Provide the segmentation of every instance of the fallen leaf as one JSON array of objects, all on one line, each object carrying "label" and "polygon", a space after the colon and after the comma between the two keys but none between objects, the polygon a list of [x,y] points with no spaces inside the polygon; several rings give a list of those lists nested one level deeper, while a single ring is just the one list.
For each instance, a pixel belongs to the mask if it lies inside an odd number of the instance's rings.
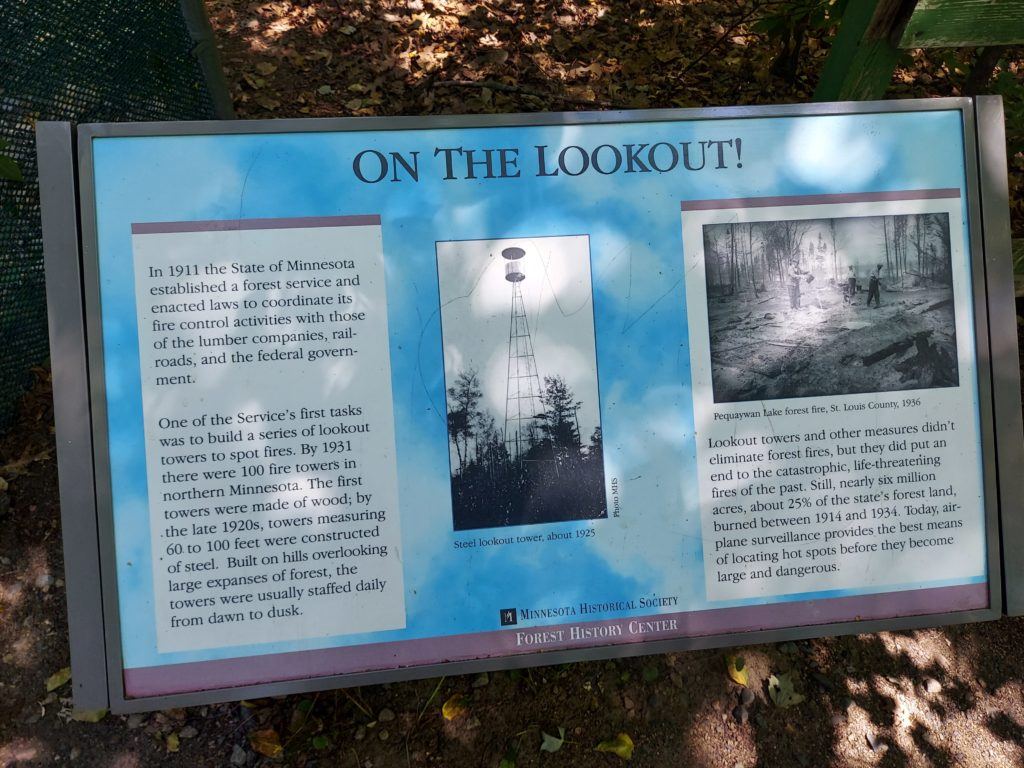
[{"label": "fallen leaf", "polygon": [[317,92],[322,95],[327,95],[333,93],[333,89],[331,85],[326,84],[317,88]]},{"label": "fallen leaf", "polygon": [[726,656],[726,663],[728,675],[733,681],[742,686],[748,686],[748,674],[743,657],[731,654]]},{"label": "fallen leaf", "polygon": [[355,27],[350,25],[347,25],[340,28],[339,31],[343,34],[349,36],[353,34],[357,31]]},{"label": "fallen leaf", "polygon": [[768,683],[768,689],[769,695],[773,702],[780,708],[786,708],[801,703],[805,698],[804,696],[795,692],[792,680],[791,673],[785,673],[778,675],[770,675]]},{"label": "fallen leaf", "polygon": [[306,699],[299,702],[291,714],[288,729],[290,733],[296,733],[300,731],[308,725],[313,723],[314,719],[309,716],[312,709],[312,700]]},{"label": "fallen leaf", "polygon": [[261,94],[254,99],[261,106],[270,111],[276,110],[280,105],[279,101],[268,96]]},{"label": "fallen leaf", "polygon": [[540,747],[540,751],[553,753],[560,750],[564,743],[565,731],[564,727],[558,726],[559,735],[556,737],[542,731],[542,743]]},{"label": "fallen leaf", "polygon": [[255,76],[247,72],[243,74],[243,79],[254,89],[260,89],[265,86],[266,82],[263,78]]},{"label": "fallen leaf", "polygon": [[166,743],[167,751],[173,753],[178,751],[180,746],[180,740],[177,733],[171,733],[166,739]]},{"label": "fallen leaf", "polygon": [[71,678],[71,670],[69,666],[61,669],[49,677],[46,681],[46,691],[49,692],[55,691],[67,683]]},{"label": "fallen leaf", "polygon": [[262,75],[269,75],[274,73],[278,68],[276,64],[269,62],[260,62],[256,64],[256,70]]},{"label": "fallen leaf", "polygon": [[254,751],[265,756],[273,758],[281,755],[283,751],[279,736],[274,728],[269,728],[253,732],[249,736],[249,741],[251,746]]},{"label": "fallen leaf", "polygon": [[107,709],[97,709],[95,710],[76,710],[72,715],[73,720],[81,722],[96,723],[102,720],[107,714]]},{"label": "fallen leaf", "polygon": [[467,710],[464,704],[465,697],[461,694],[454,694],[442,705],[442,714],[445,720],[453,720],[465,714]]},{"label": "fallen leaf", "polygon": [[631,759],[634,749],[634,743],[628,734],[624,733],[619,733],[614,739],[606,740],[599,743],[595,750],[601,752],[610,752],[615,754],[624,760]]}]

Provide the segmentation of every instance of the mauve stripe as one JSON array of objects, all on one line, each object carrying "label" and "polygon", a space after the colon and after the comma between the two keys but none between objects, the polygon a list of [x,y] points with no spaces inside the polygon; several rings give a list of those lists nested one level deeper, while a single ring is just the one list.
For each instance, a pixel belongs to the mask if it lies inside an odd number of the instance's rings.
[{"label": "mauve stripe", "polygon": [[[545,645],[541,648],[516,648],[515,633],[526,629],[552,631],[573,626],[595,627],[622,624],[624,636],[609,645],[853,621],[956,612],[989,607],[988,584],[967,585],[800,602],[795,602],[565,624],[555,626],[512,629],[471,634],[295,652],[124,670],[125,696],[136,698],[358,672],[372,671],[524,653],[599,646],[605,643],[579,640]],[[675,633],[626,634],[629,621],[675,619],[681,628]]]},{"label": "mauve stripe", "polygon": [[243,219],[222,220],[131,223],[132,234],[144,234],[222,231],[305,228],[381,225],[381,217],[377,214],[363,215],[315,217]]},{"label": "mauve stripe", "polygon": [[832,204],[868,202],[960,198],[959,188],[936,189],[878,192],[785,196],[707,200],[682,201],[680,205],[682,211],[716,210],[721,209],[771,207],[793,205]]}]

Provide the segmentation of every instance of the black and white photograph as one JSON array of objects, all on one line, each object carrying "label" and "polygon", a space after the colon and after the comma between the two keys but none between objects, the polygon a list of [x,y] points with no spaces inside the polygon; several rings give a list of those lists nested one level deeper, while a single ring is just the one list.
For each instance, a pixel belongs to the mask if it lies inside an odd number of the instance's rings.
[{"label": "black and white photograph", "polygon": [[594,327],[589,238],[584,235],[437,242],[437,256],[446,398],[446,412],[454,530],[463,530],[603,518],[607,516]]},{"label": "black and white photograph", "polygon": [[951,260],[949,218],[947,213],[910,214],[706,224],[703,228],[704,260],[714,402],[719,403],[954,387],[959,383]]}]

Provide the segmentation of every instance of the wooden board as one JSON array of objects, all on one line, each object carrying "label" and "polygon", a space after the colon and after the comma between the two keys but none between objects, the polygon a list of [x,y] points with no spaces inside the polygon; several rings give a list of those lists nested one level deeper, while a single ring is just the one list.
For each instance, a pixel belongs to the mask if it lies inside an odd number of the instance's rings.
[{"label": "wooden board", "polygon": [[861,0],[848,3],[814,95],[815,101],[871,100],[883,98],[900,54],[898,49],[893,45],[894,29],[898,30],[901,16],[905,19],[904,0]]},{"label": "wooden board", "polygon": [[1019,0],[919,0],[899,43],[900,48],[969,47],[981,47],[1024,43],[1024,4]]}]

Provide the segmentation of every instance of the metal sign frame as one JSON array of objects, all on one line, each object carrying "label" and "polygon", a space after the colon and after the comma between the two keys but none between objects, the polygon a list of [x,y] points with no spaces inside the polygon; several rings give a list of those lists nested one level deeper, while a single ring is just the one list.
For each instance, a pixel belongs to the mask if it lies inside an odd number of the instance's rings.
[{"label": "metal sign frame", "polygon": [[[664,110],[462,116],[97,124],[77,126],[77,146],[67,123],[40,123],[37,127],[62,516],[75,703],[84,710],[103,707],[122,713],[439,676],[656,653],[887,630],[901,630],[994,619],[1003,613],[1003,593],[999,511],[1004,515],[1008,607],[1013,611],[1024,611],[1024,558],[1015,554],[1023,543],[1021,411],[1007,195],[1007,175],[1001,99],[994,97],[902,101]],[[983,459],[989,608],[818,625],[810,612],[805,626],[533,653],[242,686],[144,698],[125,698],[119,613],[103,365],[92,139],[103,137],[252,134],[560,125],[785,117],[958,109],[962,117]]]}]

